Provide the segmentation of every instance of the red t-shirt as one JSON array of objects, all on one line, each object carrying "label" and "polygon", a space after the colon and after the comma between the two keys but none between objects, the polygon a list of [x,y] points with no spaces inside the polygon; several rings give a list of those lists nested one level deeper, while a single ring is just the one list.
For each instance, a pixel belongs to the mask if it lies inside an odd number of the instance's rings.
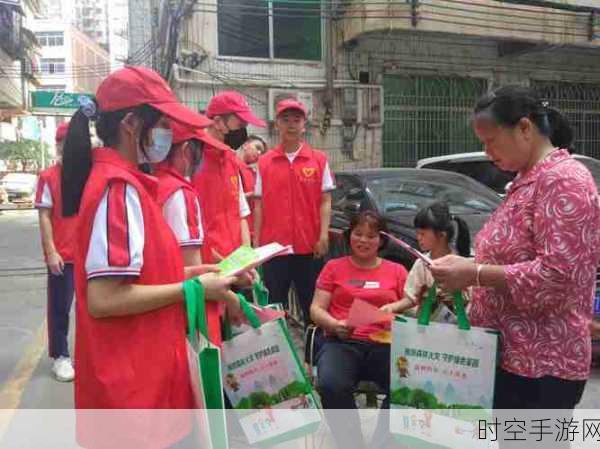
[{"label": "red t-shirt", "polygon": [[[407,277],[407,270],[401,265],[384,259],[377,268],[366,269],[357,267],[348,256],[330,260],[324,267],[317,281],[317,288],[331,293],[331,300],[328,311],[334,319],[343,320],[348,318],[350,308],[355,298],[361,299],[377,307],[399,300],[402,296],[405,282]],[[371,341],[368,336],[375,332],[385,329],[385,325],[379,324],[357,327],[351,336],[352,339]]]}]

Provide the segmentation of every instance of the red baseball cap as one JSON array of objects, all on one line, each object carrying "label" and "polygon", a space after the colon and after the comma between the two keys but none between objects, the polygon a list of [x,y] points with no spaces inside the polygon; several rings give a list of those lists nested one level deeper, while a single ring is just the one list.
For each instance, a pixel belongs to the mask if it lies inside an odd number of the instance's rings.
[{"label": "red baseball cap", "polygon": [[173,139],[172,144],[174,145],[193,139],[197,139],[214,148],[225,151],[232,151],[230,147],[224,143],[214,138],[201,128],[191,127],[180,122],[172,121],[170,125],[173,132]]},{"label": "red baseball cap", "polygon": [[288,110],[298,110],[303,113],[304,117],[307,118],[308,112],[306,106],[301,102],[295,99],[286,99],[281,101],[277,103],[276,110],[276,115],[278,116],[284,112]]},{"label": "red baseball cap", "polygon": [[66,135],[68,131],[69,126],[69,122],[62,122],[57,126],[56,130],[55,139],[56,143],[62,142],[66,137]]},{"label": "red baseball cap", "polygon": [[134,107],[144,104],[148,104],[161,112],[173,120],[197,127],[207,127],[213,122],[201,114],[195,113],[180,103],[164,79],[156,72],[146,67],[134,66],[127,66],[112,73],[102,81],[96,93],[96,97],[100,110],[108,112]]},{"label": "red baseball cap", "polygon": [[210,118],[221,115],[229,114],[233,113],[246,123],[259,127],[266,127],[266,122],[260,119],[255,116],[246,99],[243,95],[235,91],[225,91],[213,97],[209,103],[205,114]]}]

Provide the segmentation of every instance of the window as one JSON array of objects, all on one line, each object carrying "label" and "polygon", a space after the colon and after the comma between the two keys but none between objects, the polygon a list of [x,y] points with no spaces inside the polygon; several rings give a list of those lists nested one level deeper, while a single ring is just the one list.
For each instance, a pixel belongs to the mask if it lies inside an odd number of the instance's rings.
[{"label": "window", "polygon": [[43,74],[47,74],[64,73],[65,71],[65,58],[40,58],[40,69]]},{"label": "window", "polygon": [[485,79],[454,77],[445,77],[412,75],[384,75],[384,102],[383,161],[385,167],[412,166],[420,159],[429,157],[466,152],[481,151],[481,145],[469,125],[473,106],[479,97],[486,91],[487,83]]},{"label": "window", "polygon": [[332,193],[332,204],[334,209],[342,210],[350,203],[360,204],[366,197],[360,181],[356,178],[342,175],[336,177],[336,188]]},{"label": "window", "polygon": [[59,31],[60,32],[39,32],[35,34],[41,46],[45,47],[64,46],[64,33]]},{"label": "window", "polygon": [[17,57],[19,53],[21,43],[20,42],[20,17],[19,13],[15,7],[11,5],[7,5],[0,3],[0,48],[7,52],[10,56]]},{"label": "window", "polygon": [[486,191],[482,192],[472,190],[465,186],[457,184],[454,179],[447,182],[441,178],[436,181],[430,179],[424,180],[408,180],[389,177],[385,177],[369,181],[369,187],[380,211],[385,214],[395,212],[407,212],[414,213],[434,201],[443,201],[447,202],[451,213],[464,215],[468,214],[491,213],[495,210],[500,202],[499,197]]},{"label": "window", "polygon": [[462,161],[459,159],[448,161],[441,161],[423,165],[422,168],[450,171],[463,174],[470,177],[491,188],[501,195],[506,193],[506,186],[514,179],[514,173],[503,171],[498,168],[489,160],[483,155],[480,160],[472,161]]},{"label": "window", "polygon": [[219,54],[225,56],[251,57],[260,58],[321,61],[322,55],[321,0],[308,0],[301,2],[292,2],[280,0],[245,0],[241,6],[238,0],[218,0],[218,36]]},{"label": "window", "polygon": [[600,159],[600,84],[575,83],[542,81],[532,80],[532,85],[541,97],[549,102],[550,106],[557,108],[567,117],[575,133],[575,152]]}]

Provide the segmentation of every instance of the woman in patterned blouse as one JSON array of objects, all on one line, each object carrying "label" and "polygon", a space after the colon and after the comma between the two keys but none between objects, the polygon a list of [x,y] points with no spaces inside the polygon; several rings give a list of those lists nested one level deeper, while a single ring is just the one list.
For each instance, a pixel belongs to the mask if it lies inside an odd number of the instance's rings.
[{"label": "woman in patterned blouse", "polygon": [[590,322],[592,317],[596,272],[600,256],[600,203],[592,176],[584,166],[572,158],[567,150],[573,142],[573,132],[564,116],[541,100],[530,89],[508,86],[486,95],[476,104],[473,127],[489,158],[501,169],[518,173],[503,202],[475,239],[475,261],[452,255],[434,261],[433,274],[442,287],[452,290],[475,286],[470,316],[474,325],[497,329],[501,334],[501,361],[496,380],[495,408],[530,409],[572,409],[579,402],[590,371],[591,355]]}]

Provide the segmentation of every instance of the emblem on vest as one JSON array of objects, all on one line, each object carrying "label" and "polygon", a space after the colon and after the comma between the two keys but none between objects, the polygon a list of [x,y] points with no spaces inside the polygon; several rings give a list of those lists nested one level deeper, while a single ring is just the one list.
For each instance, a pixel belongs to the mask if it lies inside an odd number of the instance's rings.
[{"label": "emblem on vest", "polygon": [[316,173],[316,168],[314,167],[304,167],[302,170],[302,172],[305,178],[309,178],[313,177]]},{"label": "emblem on vest", "polygon": [[230,180],[232,188],[232,193],[235,195],[237,195],[239,191],[238,181],[238,177],[234,175],[232,175],[231,177],[230,175]]}]

